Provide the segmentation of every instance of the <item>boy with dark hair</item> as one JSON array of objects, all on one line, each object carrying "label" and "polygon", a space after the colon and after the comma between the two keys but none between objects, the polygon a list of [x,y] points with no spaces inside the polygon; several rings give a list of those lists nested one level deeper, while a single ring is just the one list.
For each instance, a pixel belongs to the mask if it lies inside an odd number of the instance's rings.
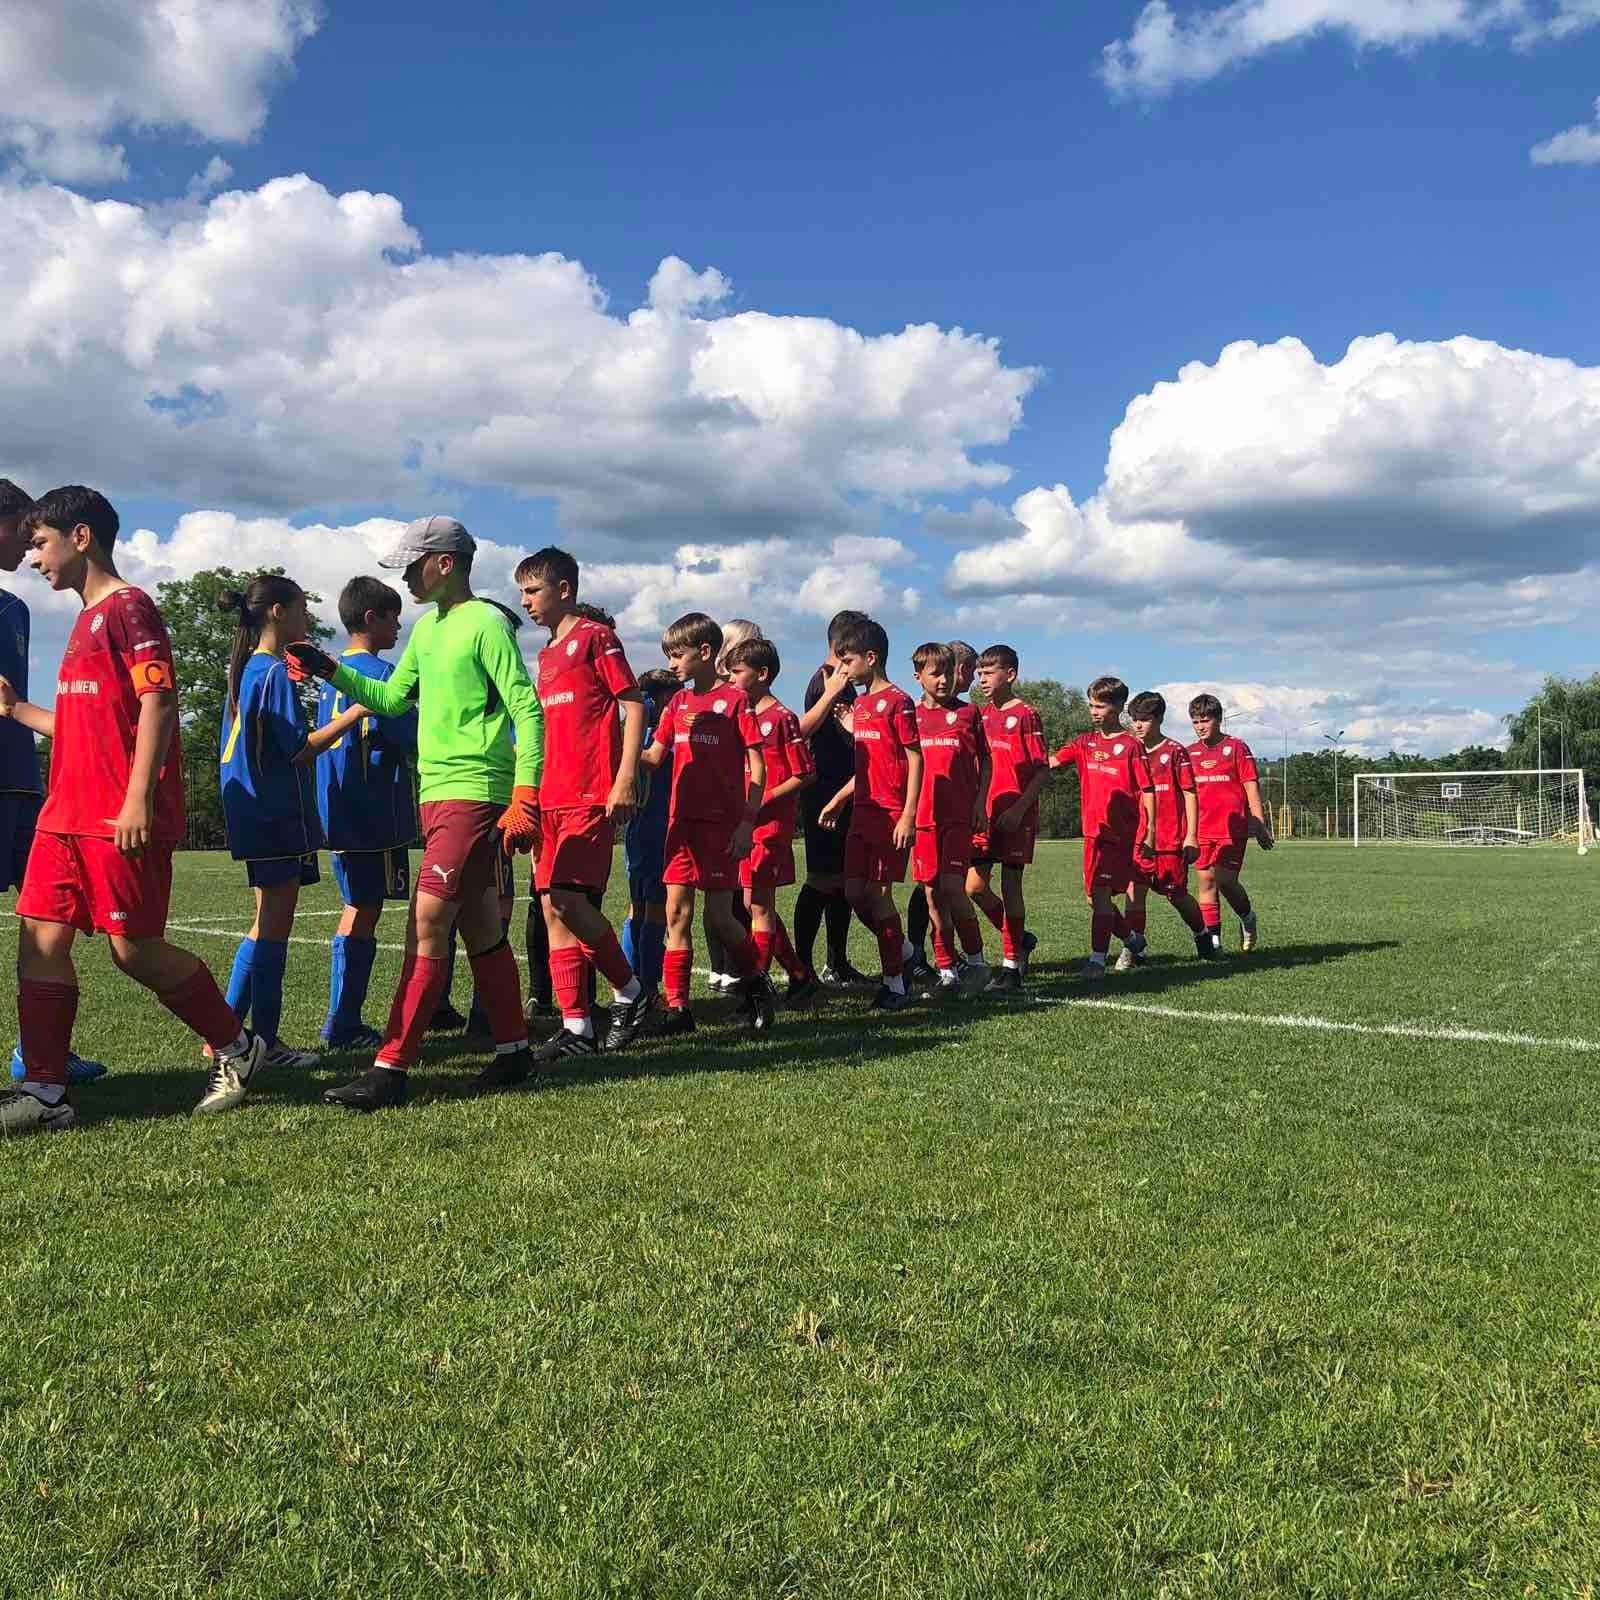
[{"label": "boy with dark hair", "polygon": [[1222,950],[1219,891],[1241,919],[1241,951],[1254,950],[1258,932],[1255,912],[1240,879],[1246,846],[1252,838],[1265,850],[1273,849],[1275,841],[1264,814],[1257,767],[1246,743],[1222,731],[1223,707],[1215,695],[1203,692],[1190,700],[1189,712],[1197,740],[1186,749],[1194,769],[1198,807],[1198,901],[1213,953]]},{"label": "boy with dark hair", "polygon": [[821,814],[823,824],[837,827],[847,805],[851,811],[846,840],[844,874],[847,899],[878,938],[882,977],[872,1007],[892,1012],[908,1004],[903,975],[909,949],[890,886],[904,880],[915,835],[923,769],[914,702],[885,677],[889,638],[881,625],[868,619],[842,629],[835,646],[839,665],[857,691],[851,714],[856,759],[854,776],[833,795]]},{"label": "boy with dark hair", "polygon": [[[329,1010],[320,1035],[334,1049],[377,1048],[383,1036],[364,1022],[362,1014],[376,952],[376,930],[385,900],[410,901],[409,847],[416,837],[417,827],[409,758],[416,752],[416,711],[395,718],[366,717],[325,752],[315,765],[318,808],[344,908],[332,944]],[[340,658],[359,672],[385,682],[395,669],[381,654],[393,648],[399,637],[402,602],[399,593],[376,577],[357,576],[344,585],[337,607],[349,641]],[[330,683],[319,690],[316,727],[328,726],[348,710],[347,698]]]},{"label": "boy with dark hair", "polygon": [[800,733],[798,717],[773,696],[771,685],[782,667],[776,645],[762,637],[735,643],[722,659],[732,685],[742,691],[750,702],[762,739],[765,779],[763,800],[749,853],[741,863],[740,875],[752,921],[752,934],[763,972],[768,972],[775,956],[791,980],[784,999],[793,1008],[815,999],[820,987],[814,974],[799,960],[777,908],[777,890],[796,880],[793,847],[799,796],[814,783],[815,772],[810,752]]},{"label": "boy with dark hair", "polygon": [[[551,635],[538,660],[538,685],[545,712],[549,751],[539,795],[542,823],[536,888],[544,898],[552,984],[563,1024],[537,1054],[548,1062],[623,1048],[634,1039],[653,1006],[651,993],[641,982],[599,904],[611,870],[615,829],[634,815],[646,708],[614,628],[579,614],[579,563],[557,547],[546,547],[525,558],[515,570],[525,612]],[[593,969],[605,977],[615,993],[605,1040],[595,1038],[589,977]]]},{"label": "boy with dark hair", "polygon": [[1091,953],[1079,975],[1093,978],[1104,977],[1110,938],[1115,933],[1137,960],[1146,945],[1143,935],[1133,930],[1115,904],[1116,897],[1127,893],[1134,874],[1134,853],[1141,840],[1153,851],[1156,822],[1154,786],[1142,743],[1120,723],[1129,692],[1122,680],[1107,676],[1095,679],[1086,690],[1093,727],[1058,750],[1048,759],[1051,770],[1072,764],[1079,772],[1083,840],[1083,882],[1091,907]]},{"label": "boy with dark hair", "polygon": [[[19,720],[0,720],[0,894],[22,883],[42,798],[37,751],[33,735]],[[28,659],[31,625],[28,606],[15,594],[0,589],[0,674],[9,680],[20,700],[28,696]],[[15,573],[29,543],[24,520],[33,503],[29,496],[9,479],[0,479],[0,572]]]},{"label": "boy with dark hair", "polygon": [[666,1035],[691,1032],[695,1025],[690,1003],[696,889],[706,894],[706,920],[722,940],[752,1027],[762,1033],[772,1028],[776,999],[769,978],[761,971],[756,943],[731,912],[732,894],[739,882],[739,862],[749,851],[766,784],[761,732],[743,691],[718,680],[717,660],[723,634],[714,620],[703,613],[690,613],[674,621],[663,634],[663,650],[680,687],[661,715],[654,742],[641,759],[653,769],[672,757],[672,781],[663,879],[667,892],[667,934],[663,983],[668,1004],[659,1033]]},{"label": "boy with dark hair", "polygon": [[[1132,878],[1125,917],[1131,930],[1142,937],[1146,932],[1146,897],[1152,891],[1168,900],[1192,932],[1202,959],[1214,953],[1199,905],[1187,891],[1188,865],[1198,856],[1197,803],[1192,765],[1185,747],[1162,731],[1167,702],[1158,692],[1146,691],[1130,699],[1127,709],[1132,731],[1143,747],[1154,787],[1156,822],[1153,850],[1142,840],[1136,845]],[[1143,959],[1125,946],[1115,966],[1118,971],[1127,971]]]},{"label": "boy with dark hair", "polygon": [[458,928],[491,1026],[496,1055],[473,1084],[480,1093],[524,1084],[533,1070],[521,1000],[519,966],[501,927],[498,899],[498,851],[530,847],[538,829],[537,788],[544,750],[543,716],[519,650],[501,615],[472,594],[470,574],[476,543],[457,519],[437,514],[413,521],[380,566],[401,570],[413,598],[428,609],[413,627],[401,659],[386,681],[365,675],[306,642],[286,649],[300,672],[327,678],[345,695],[383,717],[403,716],[415,702],[418,713],[418,762],[423,852],[409,913],[406,954],[383,1041],[371,1069],[347,1085],[324,1092],[325,1103],[367,1113],[405,1102],[408,1074],[448,980],[451,935]]},{"label": "boy with dark hair", "polygon": [[57,591],[70,588],[83,602],[61,665],[54,713],[29,703],[0,675],[0,715],[53,740],[53,770],[58,775],[42,810],[20,897],[17,1007],[25,1074],[15,1089],[0,1093],[0,1135],[65,1130],[77,1121],[65,1095],[71,1034],[80,996],[71,952],[77,933],[105,933],[115,966],[144,986],[212,1048],[213,1058],[206,1092],[194,1109],[206,1115],[239,1105],[267,1052],[267,1041],[242,1029],[205,965],[164,938],[171,884],[171,853],[185,832],[183,783],[176,737],[178,709],[170,638],[150,597],[119,578],[112,554],[120,519],[104,496],[83,486],[64,486],[44,496],[23,515],[33,565]]},{"label": "boy with dark hair", "polygon": [[[1001,997],[1019,992],[1036,938],[1027,928],[1023,873],[1034,857],[1038,826],[1038,798],[1049,776],[1041,717],[1015,692],[1020,663],[1014,649],[1002,643],[988,646],[978,657],[976,675],[986,697],[981,719],[992,762],[985,825],[974,835],[967,887],[972,901],[1002,934],[1002,964],[984,992]],[[997,862],[1001,868],[1001,893],[996,895],[991,886],[991,871]]]},{"label": "boy with dark hair", "polygon": [[835,614],[827,627],[828,654],[807,684],[799,727],[809,746],[816,774],[815,784],[801,795],[800,810],[805,839],[806,877],[794,907],[794,941],[799,961],[815,972],[814,949],[818,930],[826,923],[826,959],[818,978],[823,987],[842,989],[865,986],[869,980],[848,961],[848,940],[852,911],[843,889],[844,846],[848,831],[848,807],[835,827],[825,827],[820,819],[823,806],[854,775],[854,745],[845,721],[856,692],[837,661],[836,642],[843,629],[867,619],[865,613],[846,609]]},{"label": "boy with dark hair", "polygon": [[[655,995],[661,983],[666,929],[666,891],[662,878],[671,784],[670,755],[666,756],[664,769],[643,768],[640,775],[640,801],[624,833],[624,860],[627,873],[630,911],[621,934],[622,949],[645,989]],[[639,685],[646,706],[647,727],[645,749],[653,742],[661,713],[678,688],[676,677],[659,667],[639,674]]]},{"label": "boy with dark hair", "polygon": [[[931,916],[939,987],[964,999],[982,991],[990,980],[977,921],[965,890],[973,834],[985,815],[990,762],[978,709],[955,698],[956,656],[952,646],[926,642],[915,651],[911,662],[924,695],[916,710],[924,767],[913,856],[913,874]],[[958,940],[963,959],[956,958]]]}]

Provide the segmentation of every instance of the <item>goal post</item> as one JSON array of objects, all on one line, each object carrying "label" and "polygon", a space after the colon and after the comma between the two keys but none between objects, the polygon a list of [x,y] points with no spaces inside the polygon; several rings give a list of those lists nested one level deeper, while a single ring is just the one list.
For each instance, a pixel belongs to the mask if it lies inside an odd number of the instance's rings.
[{"label": "goal post", "polygon": [[1551,845],[1572,848],[1584,856],[1595,839],[1581,768],[1369,773],[1356,774],[1352,783],[1353,845],[1400,844],[1461,847]]}]

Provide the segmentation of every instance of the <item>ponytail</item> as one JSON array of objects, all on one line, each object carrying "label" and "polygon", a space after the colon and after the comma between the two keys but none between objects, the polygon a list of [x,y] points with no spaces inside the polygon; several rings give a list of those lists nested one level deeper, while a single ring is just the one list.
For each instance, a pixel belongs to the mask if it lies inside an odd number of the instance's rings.
[{"label": "ponytail", "polygon": [[262,627],[272,606],[278,604],[289,604],[301,597],[303,590],[293,580],[279,574],[259,574],[252,579],[244,590],[224,589],[218,593],[215,604],[220,611],[236,613],[238,618],[228,666],[227,684],[229,703],[236,717],[238,712],[238,695],[244,666],[259,644]]}]

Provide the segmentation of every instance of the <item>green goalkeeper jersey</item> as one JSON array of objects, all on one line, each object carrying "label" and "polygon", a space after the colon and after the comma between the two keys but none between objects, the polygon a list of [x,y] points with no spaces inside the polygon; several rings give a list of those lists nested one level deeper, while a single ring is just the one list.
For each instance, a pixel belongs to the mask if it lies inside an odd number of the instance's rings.
[{"label": "green goalkeeper jersey", "polygon": [[537,786],[543,766],[544,714],[513,636],[496,608],[472,598],[441,612],[436,606],[418,620],[391,677],[381,682],[340,663],[331,680],[341,693],[382,716],[402,715],[415,703],[418,711],[417,744],[421,802],[460,800],[508,804],[515,786]]}]

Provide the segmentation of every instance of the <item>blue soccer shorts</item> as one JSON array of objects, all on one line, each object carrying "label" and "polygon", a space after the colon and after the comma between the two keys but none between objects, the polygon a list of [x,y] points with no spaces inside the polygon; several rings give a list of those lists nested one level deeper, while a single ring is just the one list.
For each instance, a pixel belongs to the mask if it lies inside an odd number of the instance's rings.
[{"label": "blue soccer shorts", "polygon": [[344,904],[354,907],[378,905],[387,900],[409,902],[411,885],[409,851],[404,848],[385,851],[365,852],[332,852],[334,878]]}]

